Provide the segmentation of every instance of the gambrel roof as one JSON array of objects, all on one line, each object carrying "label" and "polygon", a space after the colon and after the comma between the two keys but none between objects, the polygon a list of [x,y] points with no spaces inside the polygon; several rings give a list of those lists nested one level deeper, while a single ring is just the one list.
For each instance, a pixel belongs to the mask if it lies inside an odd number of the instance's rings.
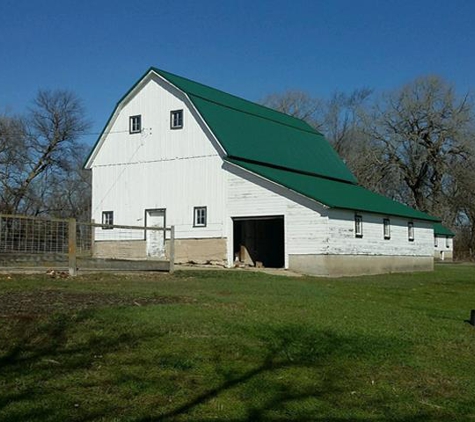
[{"label": "gambrel roof", "polygon": [[[412,219],[438,221],[440,220],[359,186],[356,179],[322,134],[317,131],[304,121],[224,92],[156,68],[152,67],[119,102],[106,125],[105,130],[120,104],[137,85],[150,73],[158,75],[183,92],[192,103],[224,150],[224,160],[230,163],[287,188],[329,207],[346,209],[406,217]],[[97,147],[104,131],[98,139]]]},{"label": "gambrel roof", "polygon": [[153,70],[181,90],[186,93],[221,144],[229,157],[250,160],[257,163],[269,164],[290,169],[295,169],[315,175],[353,183],[357,181],[350,171],[323,136],[304,121],[201,84],[172,74],[159,69],[153,68]]}]

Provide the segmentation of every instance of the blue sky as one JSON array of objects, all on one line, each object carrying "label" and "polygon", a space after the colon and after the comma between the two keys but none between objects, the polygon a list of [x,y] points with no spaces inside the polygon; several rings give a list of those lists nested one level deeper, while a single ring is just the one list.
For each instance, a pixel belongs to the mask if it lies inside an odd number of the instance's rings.
[{"label": "blue sky", "polygon": [[[39,89],[56,88],[72,90],[83,100],[94,132],[101,130],[116,102],[150,66],[158,67],[252,100],[257,100],[270,93],[291,89],[300,89],[326,98],[335,90],[346,91],[361,87],[370,87],[378,91],[394,89],[418,76],[429,74],[439,74],[455,84],[460,92],[475,91],[475,2],[470,0],[442,0],[281,1],[182,0],[178,1],[106,1],[0,0],[0,112],[22,113]],[[86,141],[93,142],[96,136],[92,135]]]}]

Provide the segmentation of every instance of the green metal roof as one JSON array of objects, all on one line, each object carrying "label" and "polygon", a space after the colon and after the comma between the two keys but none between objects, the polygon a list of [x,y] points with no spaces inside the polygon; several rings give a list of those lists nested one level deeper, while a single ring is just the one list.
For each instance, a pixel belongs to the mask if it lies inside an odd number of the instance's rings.
[{"label": "green metal roof", "polygon": [[290,169],[296,169],[300,171],[349,182],[356,182],[355,178],[347,167],[323,136],[304,121],[201,84],[156,68],[151,68],[157,73],[187,94],[225,150],[228,156],[250,160]]},{"label": "green metal roof", "polygon": [[436,235],[440,235],[445,236],[454,237],[455,235],[451,230],[444,226],[440,223],[436,223],[433,225],[434,229],[434,234]]},{"label": "green metal roof", "polygon": [[232,163],[330,207],[377,213],[431,221],[441,221],[435,218],[359,186],[354,176],[323,136],[304,121],[207,86],[156,68],[151,67],[118,102],[89,156],[86,162],[88,162],[103,135],[106,128],[122,102],[143,79],[153,71],[187,94],[224,149],[227,155],[226,160]]},{"label": "green metal roof", "polygon": [[243,112],[259,116],[266,119],[273,120],[280,123],[314,133],[319,133],[304,121],[273,109],[257,104],[222,91],[191,80],[154,67],[151,69],[188,94],[197,97]]},{"label": "green metal roof", "polygon": [[438,219],[381,195],[372,192],[360,186],[349,183],[341,182],[307,174],[303,174],[299,172],[286,170],[230,158],[226,158],[227,161],[283,186],[332,208],[348,209],[382,214],[398,216],[414,219],[433,221],[438,221]]}]

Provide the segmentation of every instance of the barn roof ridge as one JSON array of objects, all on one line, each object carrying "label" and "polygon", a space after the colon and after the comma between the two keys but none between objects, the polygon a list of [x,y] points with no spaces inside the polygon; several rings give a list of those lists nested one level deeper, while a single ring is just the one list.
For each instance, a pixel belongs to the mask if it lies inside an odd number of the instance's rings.
[{"label": "barn roof ridge", "polygon": [[357,180],[322,134],[312,128],[309,124],[302,120],[277,111],[180,76],[152,67],[151,70],[185,93],[188,97],[225,150],[227,155],[258,162],[263,162],[273,166],[280,166],[299,171],[316,174],[322,177],[332,178],[351,183],[357,183]]},{"label": "barn roof ridge", "polygon": [[311,126],[304,120],[300,118],[252,101],[244,98],[193,80],[155,67],[149,68],[163,77],[173,83],[173,79],[178,79],[194,85],[215,94],[230,98],[261,111],[261,113],[240,107],[230,105],[229,102],[214,98],[210,95],[201,94],[197,94],[196,91],[192,92],[182,87],[178,87],[191,95],[203,99],[240,112],[257,116],[267,120],[307,132],[321,135],[323,134]]}]

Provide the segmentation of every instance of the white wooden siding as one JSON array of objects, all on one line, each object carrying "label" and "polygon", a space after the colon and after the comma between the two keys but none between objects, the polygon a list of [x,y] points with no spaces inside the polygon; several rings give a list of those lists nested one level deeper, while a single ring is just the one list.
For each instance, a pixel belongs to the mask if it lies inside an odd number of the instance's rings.
[{"label": "white wooden siding", "polygon": [[287,189],[231,165],[224,165],[228,172],[227,183],[227,213],[229,217],[228,240],[228,261],[232,263],[233,244],[232,239],[232,217],[251,217],[284,215],[285,223],[285,266],[288,267],[288,255],[295,254],[322,254],[327,250],[328,238],[328,225],[324,207],[317,203],[299,195]]},{"label": "white wooden siding", "polygon": [[[100,223],[102,211],[114,211],[114,224],[143,225],[145,209],[166,208],[166,226],[175,225],[177,238],[205,238],[225,236],[223,224],[224,220],[225,178],[221,168],[222,160],[212,141],[206,134],[184,96],[159,78],[153,77],[124,105],[109,129],[109,133],[94,159],[92,167],[93,181],[92,217]],[[193,228],[193,210],[195,206],[207,206],[207,227]],[[170,110],[184,109],[184,129],[170,130]],[[129,116],[142,114],[142,134],[129,134]],[[100,229],[97,233],[98,239],[112,239],[120,232]]]},{"label": "white wooden siding", "polygon": [[[434,236],[434,251],[439,252],[443,251],[446,252],[453,252],[453,238],[451,237],[446,238],[446,236],[444,235],[436,235],[438,236]],[[435,237],[437,237],[437,246],[435,246]],[[448,240],[448,248],[446,243]]]},{"label": "white wooden siding", "polygon": [[[433,256],[433,231],[431,223],[417,220],[411,220],[398,217],[358,212],[363,218],[363,237],[358,239],[355,235],[354,211],[330,209],[329,214],[329,245],[328,254],[348,254],[418,256]],[[390,239],[384,239],[383,218],[390,218]],[[408,241],[408,221],[414,222],[414,241]]]}]

